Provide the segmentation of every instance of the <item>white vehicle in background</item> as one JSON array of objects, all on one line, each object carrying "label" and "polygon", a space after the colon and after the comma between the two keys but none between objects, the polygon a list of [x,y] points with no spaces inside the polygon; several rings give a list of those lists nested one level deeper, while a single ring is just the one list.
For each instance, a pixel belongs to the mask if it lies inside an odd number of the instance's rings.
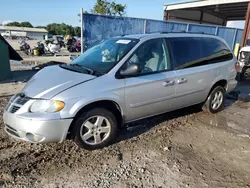
[{"label": "white vehicle in background", "polygon": [[239,72],[239,78],[240,80],[244,80],[248,77],[250,76],[250,39],[248,39],[246,43],[246,46],[242,48],[241,49],[239,53],[238,60],[239,66],[240,68],[238,72]]},{"label": "white vehicle in background", "polygon": [[3,33],[1,33],[2,36],[6,38],[9,37],[18,37],[16,38],[21,37],[26,37],[26,32],[12,31],[7,31]]}]

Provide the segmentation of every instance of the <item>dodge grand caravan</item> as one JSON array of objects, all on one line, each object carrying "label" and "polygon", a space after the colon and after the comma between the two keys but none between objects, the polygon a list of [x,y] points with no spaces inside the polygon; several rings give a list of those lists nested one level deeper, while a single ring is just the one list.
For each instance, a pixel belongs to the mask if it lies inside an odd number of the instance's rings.
[{"label": "dodge grand caravan", "polygon": [[3,117],[6,133],[15,138],[35,143],[63,142],[67,137],[71,139],[79,146],[91,150],[101,148],[110,144],[116,138],[119,128],[125,123],[186,107],[198,104],[202,104],[202,109],[210,113],[215,113],[221,110],[223,106],[224,94],[233,90],[237,83],[235,79],[236,75],[236,60],[226,42],[220,38],[214,36],[198,34],[172,33],[174,34],[162,34],[132,35],[113,38],[104,41],[88,50],[69,64],[48,67],[41,70],[29,80],[22,92],[17,94],[11,98],[4,111]]}]

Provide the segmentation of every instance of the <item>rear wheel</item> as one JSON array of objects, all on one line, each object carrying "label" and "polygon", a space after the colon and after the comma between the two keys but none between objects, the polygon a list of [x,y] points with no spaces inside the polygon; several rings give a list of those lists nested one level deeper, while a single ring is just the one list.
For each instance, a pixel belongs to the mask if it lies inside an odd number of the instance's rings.
[{"label": "rear wheel", "polygon": [[89,111],[81,115],[77,120],[74,126],[73,131],[73,138],[75,143],[80,147],[89,150],[93,150],[102,148],[108,145],[114,141],[117,135],[117,122],[116,118],[113,113],[105,109],[100,108],[96,108]]},{"label": "rear wheel", "polygon": [[216,113],[222,110],[225,97],[225,89],[223,87],[219,86],[217,86],[211,91],[206,101],[202,107],[203,111],[205,111],[211,113]]}]

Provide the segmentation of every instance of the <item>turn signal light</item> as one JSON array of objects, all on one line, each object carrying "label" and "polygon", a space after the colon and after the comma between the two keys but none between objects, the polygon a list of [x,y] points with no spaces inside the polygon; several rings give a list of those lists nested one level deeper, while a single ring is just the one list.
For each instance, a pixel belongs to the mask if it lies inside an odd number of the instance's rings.
[{"label": "turn signal light", "polygon": [[238,62],[236,63],[235,64],[235,68],[236,72],[238,72],[240,67],[238,66],[240,66]]}]

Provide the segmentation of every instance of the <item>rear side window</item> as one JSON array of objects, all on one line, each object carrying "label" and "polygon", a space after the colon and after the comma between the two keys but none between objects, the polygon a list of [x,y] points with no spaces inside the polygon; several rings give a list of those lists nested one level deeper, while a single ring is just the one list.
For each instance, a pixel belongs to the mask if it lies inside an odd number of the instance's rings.
[{"label": "rear side window", "polygon": [[196,37],[183,37],[179,38],[168,38],[167,40],[171,49],[172,54],[174,63],[175,69],[180,69],[193,67],[205,65],[215,63],[231,60],[233,56],[231,52],[225,44],[219,40],[214,38]]}]

